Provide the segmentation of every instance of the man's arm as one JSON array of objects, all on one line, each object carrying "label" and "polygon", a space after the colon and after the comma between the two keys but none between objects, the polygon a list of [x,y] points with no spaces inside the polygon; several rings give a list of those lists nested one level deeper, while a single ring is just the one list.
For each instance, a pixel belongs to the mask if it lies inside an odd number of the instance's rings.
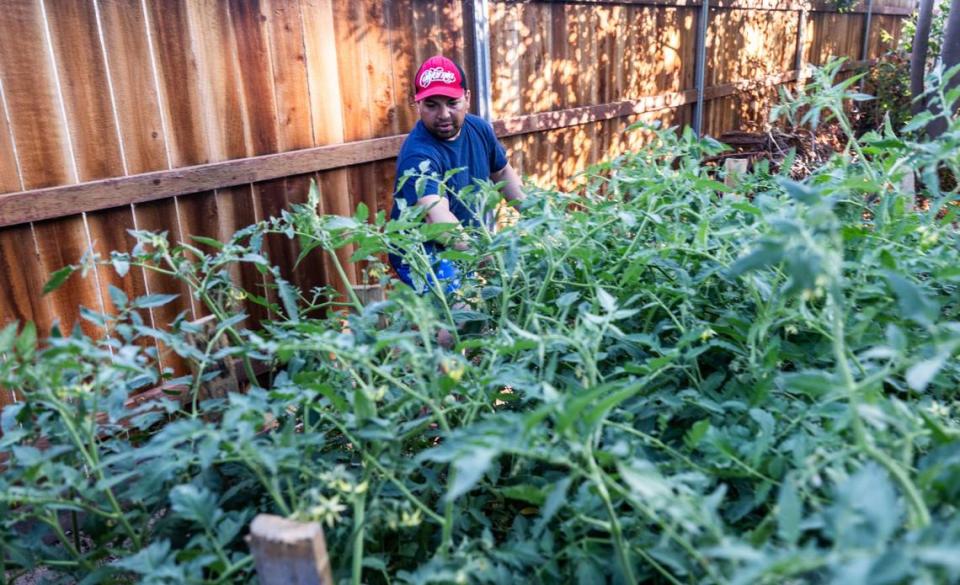
[{"label": "man's arm", "polygon": [[502,189],[502,193],[507,200],[519,202],[523,200],[525,196],[522,190],[522,181],[517,173],[508,162],[502,169],[491,174],[491,180],[497,183],[502,182],[506,182]]},{"label": "man's arm", "polygon": [[427,209],[426,219],[427,223],[446,223],[457,224],[457,229],[451,234],[449,239],[454,241],[441,242],[446,245],[451,246],[458,250],[464,250],[468,248],[467,243],[462,240],[462,227],[459,220],[452,212],[449,207],[449,200],[438,195],[425,195],[418,200],[416,205]]}]

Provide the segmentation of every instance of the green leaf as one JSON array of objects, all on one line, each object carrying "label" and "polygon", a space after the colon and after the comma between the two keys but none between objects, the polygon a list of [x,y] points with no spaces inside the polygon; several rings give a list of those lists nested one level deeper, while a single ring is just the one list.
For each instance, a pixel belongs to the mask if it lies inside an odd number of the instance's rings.
[{"label": "green leaf", "polygon": [[811,206],[820,200],[820,193],[814,189],[802,183],[787,179],[778,177],[777,181],[784,189],[790,197],[800,202]]},{"label": "green leaf", "polygon": [[120,277],[124,277],[129,271],[130,264],[128,255],[114,252],[111,256],[111,260],[110,261],[115,270]]},{"label": "green leaf", "polygon": [[749,253],[736,261],[728,270],[728,274],[731,278],[735,278],[744,273],[762,268],[779,263],[783,258],[784,254],[782,245],[776,242],[763,241]]},{"label": "green leaf", "polygon": [[369,210],[367,206],[362,202],[360,202],[357,207],[354,217],[357,223],[361,224],[366,222],[369,216]]},{"label": "green leaf", "polygon": [[831,373],[817,370],[807,370],[799,372],[781,374],[778,379],[780,383],[787,391],[804,395],[816,399],[828,394],[837,386],[835,379]]},{"label": "green leaf", "polygon": [[453,480],[449,485],[445,500],[453,501],[469,491],[476,485],[490,466],[495,457],[499,454],[497,450],[486,447],[480,447],[460,456],[453,462]]},{"label": "green leaf", "polygon": [[603,289],[598,287],[597,292],[598,301],[607,313],[613,313],[617,307],[617,303],[615,298]]},{"label": "green leaf", "polygon": [[940,309],[938,304],[927,297],[919,286],[897,273],[888,271],[885,275],[889,285],[895,294],[898,300],[902,316],[912,320],[922,325],[930,325],[936,320]]},{"label": "green leaf", "polygon": [[569,488],[572,483],[573,479],[568,476],[557,482],[550,491],[544,502],[540,512],[540,517],[537,521],[534,528],[534,533],[540,533],[549,523],[566,502]]},{"label": "green leaf", "polygon": [[568,292],[561,295],[556,299],[556,303],[559,307],[563,308],[567,307],[571,305],[579,299],[580,295],[578,292]]},{"label": "green leaf", "polygon": [[41,293],[45,295],[59,288],[69,277],[74,272],[79,268],[73,265],[68,265],[54,272],[44,286]]},{"label": "green leaf", "polygon": [[173,488],[170,493],[170,500],[173,511],[185,519],[189,520],[207,528],[213,528],[217,506],[216,496],[205,488],[199,488],[192,484],[182,484]]},{"label": "green leaf", "polygon": [[186,576],[183,567],[176,565],[175,553],[171,552],[170,542],[166,540],[152,542],[148,547],[142,549],[134,555],[113,562],[113,566],[141,575],[149,575],[156,576],[162,574],[169,580],[165,582],[187,582]]},{"label": "green leaf", "polygon": [[222,250],[224,246],[221,242],[213,238],[202,236],[191,235],[190,238],[194,241],[208,246],[217,250]]},{"label": "green leaf", "polygon": [[500,490],[501,494],[506,498],[526,502],[536,506],[542,506],[547,498],[541,489],[529,484],[519,484],[505,487]]},{"label": "green leaf", "polygon": [[36,348],[37,342],[37,333],[35,324],[31,321],[25,324],[16,342],[17,353],[22,357],[26,359],[32,356]]},{"label": "green leaf", "polygon": [[118,310],[122,310],[127,307],[128,298],[123,290],[111,284],[108,287],[109,297],[114,305]]},{"label": "green leaf", "polygon": [[710,428],[710,419],[703,419],[694,423],[684,436],[683,441],[689,448],[693,449],[697,447]]},{"label": "green leaf", "polygon": [[903,127],[902,132],[907,133],[915,131],[924,128],[934,119],[934,115],[928,111],[924,111],[914,116],[910,122]]},{"label": "green leaf", "polygon": [[911,389],[920,392],[924,392],[932,380],[945,364],[948,356],[944,354],[940,354],[930,359],[924,360],[913,365],[906,371],[905,378],[908,385]]},{"label": "green leaf", "polygon": [[13,347],[16,337],[18,326],[18,322],[14,321],[6,325],[0,332],[0,354],[10,351]]},{"label": "green leaf", "polygon": [[142,309],[158,307],[169,303],[178,297],[180,295],[174,294],[151,294],[139,297],[132,302],[132,307]]},{"label": "green leaf", "polygon": [[298,296],[295,289],[285,280],[281,278],[276,279],[279,295],[285,311],[289,320],[294,323],[298,323],[299,319]]},{"label": "green leaf", "polygon": [[800,523],[802,519],[803,506],[797,491],[792,475],[788,475],[781,486],[778,499],[777,512],[778,534],[785,541],[792,545],[796,543],[800,535]]},{"label": "green leaf", "polygon": [[425,224],[421,227],[420,232],[426,239],[433,240],[446,233],[456,229],[461,224],[455,223],[432,223],[428,224]]},{"label": "green leaf", "polygon": [[721,182],[706,178],[698,178],[693,181],[693,187],[699,190],[712,191],[718,191],[726,193],[735,192],[736,189]]}]

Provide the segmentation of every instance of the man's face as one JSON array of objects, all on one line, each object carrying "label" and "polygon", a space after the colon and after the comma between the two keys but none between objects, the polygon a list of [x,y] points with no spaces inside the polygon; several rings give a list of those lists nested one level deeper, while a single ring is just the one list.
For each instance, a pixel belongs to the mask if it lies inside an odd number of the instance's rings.
[{"label": "man's face", "polygon": [[454,98],[443,96],[432,96],[417,102],[417,107],[420,118],[427,130],[436,137],[442,140],[449,140],[457,137],[462,127],[468,108],[470,94],[468,90],[462,98]]}]

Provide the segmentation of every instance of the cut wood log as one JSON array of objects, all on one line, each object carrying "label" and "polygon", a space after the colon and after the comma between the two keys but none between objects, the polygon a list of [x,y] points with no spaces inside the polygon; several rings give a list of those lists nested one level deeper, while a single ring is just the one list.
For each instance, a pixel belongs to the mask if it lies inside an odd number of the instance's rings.
[{"label": "cut wood log", "polygon": [[314,522],[299,522],[268,514],[261,514],[256,516],[250,526],[250,533],[247,539],[254,558],[259,581],[263,585],[331,585],[333,581],[325,539],[321,524]]}]

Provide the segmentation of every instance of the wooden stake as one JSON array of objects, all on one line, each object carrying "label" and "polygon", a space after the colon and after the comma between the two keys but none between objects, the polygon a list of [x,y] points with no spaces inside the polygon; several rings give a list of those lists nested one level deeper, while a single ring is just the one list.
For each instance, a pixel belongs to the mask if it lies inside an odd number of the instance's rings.
[{"label": "wooden stake", "polygon": [[[741,175],[746,174],[748,167],[749,159],[741,159],[727,158],[724,162],[724,182],[726,186],[735,187],[739,184]],[[739,201],[743,199],[738,193],[724,193],[724,198],[733,201]]]},{"label": "wooden stake", "polygon": [[250,534],[247,539],[254,558],[259,581],[263,585],[333,585],[333,580],[324,536],[321,524],[314,522],[305,523],[290,520],[277,516],[265,514],[258,514],[250,525]]}]

